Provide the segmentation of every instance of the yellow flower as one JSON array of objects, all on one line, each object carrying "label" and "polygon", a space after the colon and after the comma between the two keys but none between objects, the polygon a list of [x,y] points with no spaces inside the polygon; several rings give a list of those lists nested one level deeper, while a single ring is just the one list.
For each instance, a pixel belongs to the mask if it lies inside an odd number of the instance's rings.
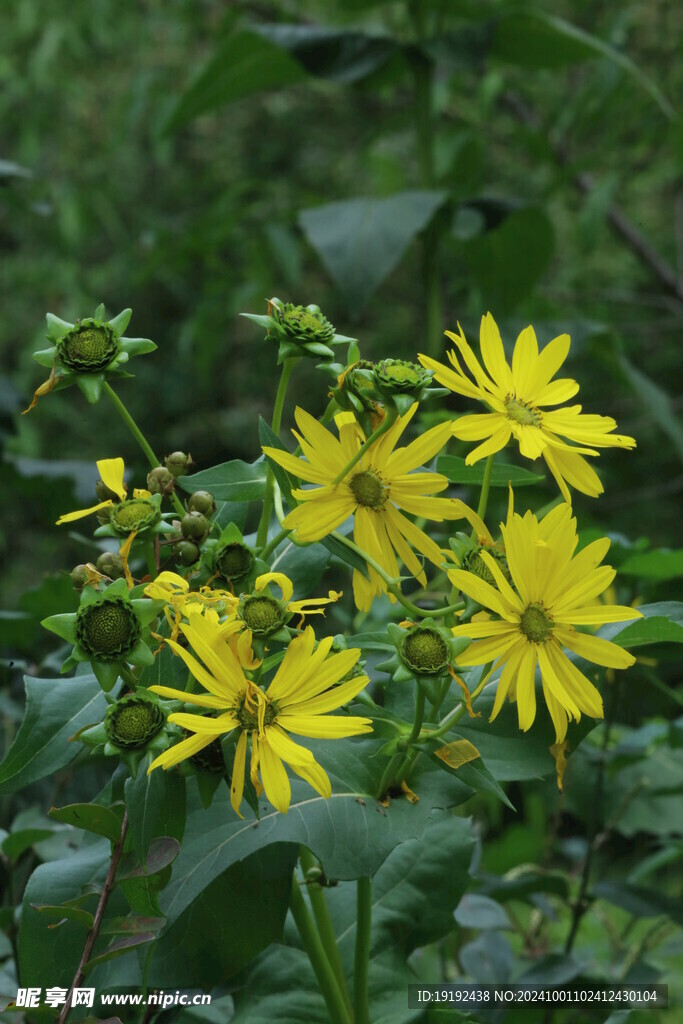
[{"label": "yellow flower", "polygon": [[[124,482],[124,461],[121,457],[97,461],[96,465],[102,481],[109,490],[116,494],[121,501],[125,501],[127,496],[127,488]],[[117,503],[112,499],[107,499],[91,507],[62,515],[57,521],[57,525],[68,523],[87,516],[105,508],[112,508]],[[135,489],[133,493],[134,499],[147,499],[151,497],[151,493],[144,489]]]},{"label": "yellow flower", "polygon": [[469,636],[474,642],[458,659],[460,666],[479,665],[495,661],[494,668],[502,667],[491,719],[497,717],[506,696],[517,701],[519,726],[526,732],[536,716],[535,671],[539,664],[544,697],[555,727],[557,743],[564,741],[569,716],[578,721],[582,712],[598,719],[604,715],[600,693],[564,653],[563,647],[594,663],[623,670],[634,663],[634,656],[607,640],[578,631],[573,627],[627,621],[641,616],[631,607],[593,603],[616,576],[613,567],[600,565],[610,546],[609,538],[596,540],[574,556],[578,540],[575,521],[569,506],[563,503],[548,513],[540,522],[529,510],[522,516],[515,513],[501,528],[513,587],[507,582],[496,560],[482,548],[480,555],[495,581],[495,587],[471,573],[454,568],[447,573],[452,583],[500,618],[495,620],[465,623],[452,628],[455,636]]},{"label": "yellow flower", "polygon": [[217,712],[216,717],[179,713],[170,714],[169,719],[193,734],[157,757],[148,770],[160,767],[167,769],[194,755],[219,737],[234,730],[239,730],[232,773],[231,804],[238,815],[243,795],[248,738],[251,743],[250,778],[258,794],[264,789],[267,797],[278,811],[287,813],[292,789],[283,762],[327,799],[332,794],[328,776],[309,750],[293,741],[289,734],[318,738],[336,739],[373,731],[371,721],[364,717],[327,715],[356,696],[369,681],[363,674],[338,684],[351,670],[360,656],[360,650],[355,649],[328,656],[333,642],[333,637],[324,638],[315,648],[315,637],[311,626],[291,642],[266,692],[248,678],[230,645],[218,632],[216,624],[203,615],[193,615],[190,623],[181,625],[181,630],[203,663],[174,641],[168,641],[207,693],[189,693],[158,685],[148,688],[155,693]]},{"label": "yellow flower", "polygon": [[[353,514],[355,542],[394,579],[399,575],[397,556],[422,585],[426,585],[426,576],[413,548],[438,566],[444,557],[438,545],[400,511],[436,521],[461,518],[469,511],[462,501],[432,496],[448,487],[447,478],[435,472],[411,472],[432,458],[447,442],[451,433],[451,423],[445,423],[432,428],[405,447],[395,449],[396,445],[418,407],[416,402],[404,416],[399,416],[391,427],[376,440],[339,482],[334,483],[364,442],[364,436],[352,413],[342,413],[335,418],[339,439],[305,411],[297,407],[295,415],[301,434],[294,432],[306,459],[298,458],[279,449],[264,447],[266,455],[298,478],[319,485],[315,488],[293,491],[294,497],[301,503],[282,521],[285,527],[294,531],[299,542],[308,543],[323,539]],[[386,590],[386,585],[377,572],[369,566],[369,580],[354,569],[353,588],[356,607],[368,611],[374,597]]]},{"label": "yellow flower", "polygon": [[[566,333],[554,339],[539,353],[535,332],[530,325],[521,332],[515,344],[511,366],[507,363],[499,331],[491,314],[487,313],[481,320],[480,343],[485,369],[480,364],[458,325],[459,333],[446,332],[455,344],[474,379],[470,379],[461,367],[455,349],[447,353],[453,370],[425,355],[418,356],[422,365],[434,371],[436,380],[458,394],[484,402],[493,411],[460,417],[453,426],[453,434],[464,441],[484,440],[465,458],[468,465],[502,449],[512,436],[518,441],[521,454],[532,461],[542,455],[568,504],[571,500],[568,485],[594,497],[602,493],[603,487],[596,473],[582,455],[599,455],[594,447],[634,448],[636,443],[633,438],[612,433],[618,424],[610,417],[582,414],[580,405],[551,410],[544,407],[559,405],[571,399],[579,390],[578,384],[570,378],[552,379],[567,357],[571,340]],[[573,447],[567,444],[562,438],[576,442],[593,447]]]},{"label": "yellow flower", "polygon": [[230,592],[205,586],[196,591],[191,591],[188,581],[174,572],[164,571],[145,587],[144,593],[147,597],[165,601],[167,606],[165,610],[166,618],[172,628],[171,638],[176,640],[183,614],[187,617],[195,611],[201,612],[209,608],[218,608],[232,624],[225,632],[229,634],[242,628],[241,623],[236,621],[238,599]]}]

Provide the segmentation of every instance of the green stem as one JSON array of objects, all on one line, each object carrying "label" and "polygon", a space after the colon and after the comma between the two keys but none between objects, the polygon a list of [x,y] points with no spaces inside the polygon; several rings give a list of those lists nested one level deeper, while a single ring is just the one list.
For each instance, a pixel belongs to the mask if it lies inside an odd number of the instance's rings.
[{"label": "green stem", "polygon": [[357,919],[354,970],[354,1024],[370,1024],[369,1009],[369,965],[371,938],[372,904],[372,884],[370,878],[365,877],[357,879]]},{"label": "green stem", "polygon": [[332,1024],[353,1024],[338,986],[337,981],[303,897],[296,877],[293,881],[290,902],[290,909],[303,944],[317,978],[320,989],[328,1009]]},{"label": "green stem", "polygon": [[[321,941],[349,1013],[352,1013],[351,1001],[337,944],[336,937],[323,889],[317,881],[308,881],[307,889]],[[300,847],[300,861],[305,876],[312,869],[318,868],[317,861],[306,847]]]},{"label": "green stem", "polygon": [[397,753],[390,760],[387,764],[383,773],[380,783],[378,795],[378,799],[382,800],[391,786],[396,772],[403,758],[403,754]]},{"label": "green stem", "polygon": [[[298,357],[284,360],[274,406],[271,428],[275,434],[279,435],[285,399],[289,381],[294,367],[298,361]],[[271,466],[268,464],[266,479],[266,487],[261,518],[258,526],[256,544],[257,549],[265,547],[267,540],[268,530],[273,503],[273,486],[274,478]]]},{"label": "green stem", "polygon": [[334,479],[333,484],[337,484],[342,481],[353,466],[356,465],[367,451],[382,434],[386,433],[396,420],[398,411],[394,408],[388,408],[384,418],[377,428],[370,435],[347,464],[339,475]]},{"label": "green stem", "polygon": [[[495,452],[487,457],[477,512],[479,517],[483,520],[485,516],[488,502],[492,475],[495,458]],[[472,539],[476,541],[477,533],[476,528],[472,530]]]},{"label": "green stem", "polygon": [[290,531],[286,529],[282,529],[278,534],[269,541],[260,553],[259,557],[264,560],[289,536]]},{"label": "green stem", "polygon": [[[413,743],[417,740],[422,728],[425,706],[425,693],[421,687],[417,686],[416,691],[415,708],[413,726],[410,734],[407,739],[407,746],[411,748]],[[419,752],[415,749],[409,749],[404,759],[395,776],[395,784],[400,785],[406,777]]]},{"label": "green stem", "polygon": [[[109,383],[105,380],[103,389],[110,399],[119,414],[135,438],[152,468],[160,467],[160,462],[138,426],[122,401],[114,391]],[[175,493],[171,493],[171,499],[177,511],[181,517],[185,515],[186,510]]]},{"label": "green stem", "polygon": [[156,561],[154,545],[153,541],[151,542],[145,542],[143,550],[144,552],[147,568],[151,580],[154,580],[158,574],[158,569]]},{"label": "green stem", "polygon": [[455,724],[463,717],[467,709],[465,703],[461,703],[445,716],[440,726],[434,730],[426,730],[422,732],[418,738],[420,742],[427,739],[437,739],[446,734],[451,728]]}]

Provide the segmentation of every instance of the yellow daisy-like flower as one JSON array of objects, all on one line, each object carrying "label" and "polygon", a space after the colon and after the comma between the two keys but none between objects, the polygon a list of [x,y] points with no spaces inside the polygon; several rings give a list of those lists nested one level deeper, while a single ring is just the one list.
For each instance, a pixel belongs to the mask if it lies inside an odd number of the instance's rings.
[{"label": "yellow daisy-like flower", "polygon": [[[570,345],[569,335],[563,334],[553,340],[539,353],[535,332],[530,325],[522,331],[516,341],[511,366],[507,363],[499,331],[491,314],[487,313],[481,320],[480,341],[485,370],[468,344],[459,326],[459,333],[445,332],[455,344],[474,381],[466,375],[454,350],[447,352],[452,369],[425,355],[418,355],[422,365],[433,371],[437,381],[458,394],[484,402],[493,411],[460,417],[453,426],[454,435],[463,440],[484,442],[467,455],[466,462],[471,464],[502,449],[512,436],[518,441],[521,454],[532,461],[542,455],[568,504],[571,500],[568,484],[593,498],[602,493],[603,487],[596,473],[582,455],[599,455],[593,448],[608,447],[634,448],[636,443],[633,438],[612,433],[618,424],[610,417],[583,414],[580,404],[555,410],[547,408],[566,402],[578,392],[579,384],[570,378],[552,379],[566,359]],[[584,447],[569,446],[562,438],[575,442]]]},{"label": "yellow daisy-like flower", "polygon": [[202,615],[193,615],[190,623],[181,625],[181,630],[203,663],[174,641],[168,641],[207,693],[189,693],[158,685],[148,688],[155,693],[217,712],[217,717],[178,713],[170,714],[169,719],[193,734],[157,757],[148,769],[169,768],[192,756],[221,736],[235,729],[239,731],[232,772],[231,804],[238,815],[243,796],[248,739],[251,743],[250,778],[258,794],[263,791],[278,812],[287,813],[291,797],[291,787],[283,762],[327,799],[332,793],[328,776],[309,750],[293,741],[289,734],[318,738],[337,739],[373,731],[369,718],[326,714],[347,703],[363,689],[369,679],[362,674],[334,686],[350,672],[360,656],[360,650],[354,649],[330,655],[333,637],[324,638],[317,646],[311,626],[290,643],[273,679],[266,692],[248,678],[234,652],[210,619]]},{"label": "yellow daisy-like flower", "polygon": [[[339,439],[305,411],[297,407],[295,415],[300,432],[293,431],[306,458],[298,458],[279,449],[264,447],[266,455],[296,477],[320,486],[292,492],[300,504],[282,521],[285,527],[294,531],[298,540],[305,543],[318,541],[340,526],[349,516],[354,515],[354,541],[394,579],[399,575],[396,555],[422,585],[426,585],[426,576],[413,548],[438,566],[444,561],[441,549],[430,537],[405,516],[404,512],[435,521],[463,518],[470,510],[459,500],[432,496],[448,487],[446,476],[430,472],[411,472],[430,460],[445,444],[451,435],[451,423],[444,423],[432,428],[405,447],[396,449],[396,445],[418,407],[416,402],[404,416],[399,416],[389,429],[375,441],[339,482],[335,482],[364,443],[364,436],[352,413],[342,413],[335,418]],[[377,572],[369,566],[369,579],[354,569],[353,588],[356,605],[360,610],[369,611],[374,597],[386,591],[386,585]]]},{"label": "yellow daisy-like flower", "polygon": [[[123,458],[115,458],[97,461],[96,465],[102,481],[107,488],[116,494],[121,502],[127,499],[127,488],[124,482],[124,475],[125,467]],[[116,504],[113,499],[107,499],[91,507],[62,515],[57,521],[57,525],[68,523],[85,517],[102,509],[112,507]],[[151,497],[151,492],[144,489],[135,489],[133,493],[134,499],[146,499]]]},{"label": "yellow daisy-like flower", "polygon": [[594,603],[616,576],[613,567],[600,565],[610,546],[609,538],[597,539],[574,556],[578,538],[570,507],[563,502],[539,521],[533,513],[515,514],[501,526],[512,584],[508,583],[495,559],[484,548],[479,553],[495,581],[495,587],[469,572],[453,568],[447,574],[454,585],[500,618],[453,627],[454,636],[468,636],[474,641],[458,659],[460,665],[471,666],[495,662],[494,668],[502,667],[491,719],[497,717],[506,696],[517,702],[520,729],[528,730],[536,716],[535,671],[540,666],[543,694],[556,730],[557,744],[566,736],[568,717],[578,721],[582,712],[598,719],[603,716],[602,700],[596,688],[564,653],[563,647],[594,663],[623,670],[633,664],[636,658],[612,642],[579,631],[574,627],[630,620],[641,616],[635,608]]},{"label": "yellow daisy-like flower", "polygon": [[239,601],[232,593],[221,589],[213,589],[205,585],[197,591],[191,591],[188,581],[174,572],[164,571],[157,576],[155,580],[146,586],[144,592],[147,597],[165,601],[167,606],[165,610],[166,618],[172,628],[171,639],[176,640],[183,614],[187,617],[194,612],[201,612],[208,608],[220,609],[228,620],[235,621],[235,626],[226,632],[231,633],[241,629],[241,624],[236,621],[236,612]]}]

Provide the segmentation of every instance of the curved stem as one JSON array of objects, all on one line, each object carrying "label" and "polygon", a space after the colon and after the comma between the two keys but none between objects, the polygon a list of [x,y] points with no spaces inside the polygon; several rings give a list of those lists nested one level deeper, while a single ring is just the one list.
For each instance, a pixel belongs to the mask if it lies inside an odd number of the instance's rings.
[{"label": "curved stem", "polygon": [[[160,467],[160,462],[123,402],[114,391],[109,383],[105,379],[103,389],[141,448],[152,468]],[[186,511],[176,494],[172,492],[170,496],[175,507],[180,516],[184,516]]]},{"label": "curved stem", "polygon": [[74,989],[80,986],[85,976],[85,968],[90,958],[97,939],[110,894],[112,892],[119,863],[123,850],[128,828],[128,815],[125,811],[122,821],[120,838],[113,849],[109,869],[100,896],[95,913],[92,927],[88,933],[78,967],[68,992],[67,997],[58,1018],[57,1024],[64,1024],[70,1013]]},{"label": "curved stem", "polygon": [[[275,434],[279,435],[285,399],[290,378],[295,365],[298,361],[298,357],[284,360],[274,406],[271,428]],[[273,490],[274,476],[270,464],[268,464],[266,479],[266,487],[262,512],[257,531],[256,548],[264,548],[267,541],[268,530],[273,503]]]},{"label": "curved stem", "polygon": [[326,956],[322,943],[309,912],[297,881],[294,877],[290,900],[290,908],[299,934],[314,971],[329,1013],[332,1024],[352,1024],[351,1017],[348,1012],[331,966]]},{"label": "curved stem", "polygon": [[354,966],[354,1024],[370,1024],[369,1009],[369,989],[368,985],[371,936],[372,906],[372,884],[370,878],[365,877],[357,879],[357,921]]},{"label": "curved stem", "polygon": [[384,419],[370,435],[347,464],[339,475],[334,479],[333,484],[337,484],[342,481],[353,466],[357,464],[363,456],[382,434],[386,433],[396,420],[397,416],[397,411],[394,407],[387,409]]},{"label": "curved stem", "polygon": [[290,531],[286,529],[281,529],[279,533],[269,541],[260,553],[259,557],[264,560],[289,536]]},{"label": "curved stem", "polygon": [[[352,1006],[334,930],[323,888],[317,881],[309,881],[307,885],[308,894],[320,937],[328,959],[337,980],[338,985],[349,1013],[352,1013]],[[300,850],[300,860],[304,875],[313,868],[318,868],[317,861],[309,850],[302,846]]]}]

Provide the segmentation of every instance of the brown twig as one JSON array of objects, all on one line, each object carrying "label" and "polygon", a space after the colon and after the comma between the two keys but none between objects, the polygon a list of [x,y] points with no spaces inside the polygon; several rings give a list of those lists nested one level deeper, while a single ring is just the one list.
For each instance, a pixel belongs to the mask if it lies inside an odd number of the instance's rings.
[{"label": "brown twig", "polygon": [[[683,281],[672,266],[668,263],[618,207],[612,204],[607,211],[607,218],[614,232],[626,242],[640,260],[659,280],[664,289],[674,295],[679,302],[683,302]],[[541,131],[543,127],[539,118],[522,97],[515,93],[507,92],[502,97],[504,104],[517,120],[536,131]],[[596,186],[592,175],[586,172],[577,172],[572,178],[574,185],[586,195],[592,194]],[[550,146],[559,165],[565,167],[571,164],[570,154],[563,144],[551,141]]]},{"label": "brown twig", "polygon": [[80,961],[65,1002],[57,1020],[57,1024],[65,1024],[71,1010],[71,1006],[74,990],[80,986],[85,977],[85,968],[90,958],[97,939],[110,894],[113,889],[119,863],[123,850],[128,828],[128,816],[126,811],[122,820],[121,835],[112,853],[110,865],[100,896],[94,918],[93,925],[87,935]]}]

